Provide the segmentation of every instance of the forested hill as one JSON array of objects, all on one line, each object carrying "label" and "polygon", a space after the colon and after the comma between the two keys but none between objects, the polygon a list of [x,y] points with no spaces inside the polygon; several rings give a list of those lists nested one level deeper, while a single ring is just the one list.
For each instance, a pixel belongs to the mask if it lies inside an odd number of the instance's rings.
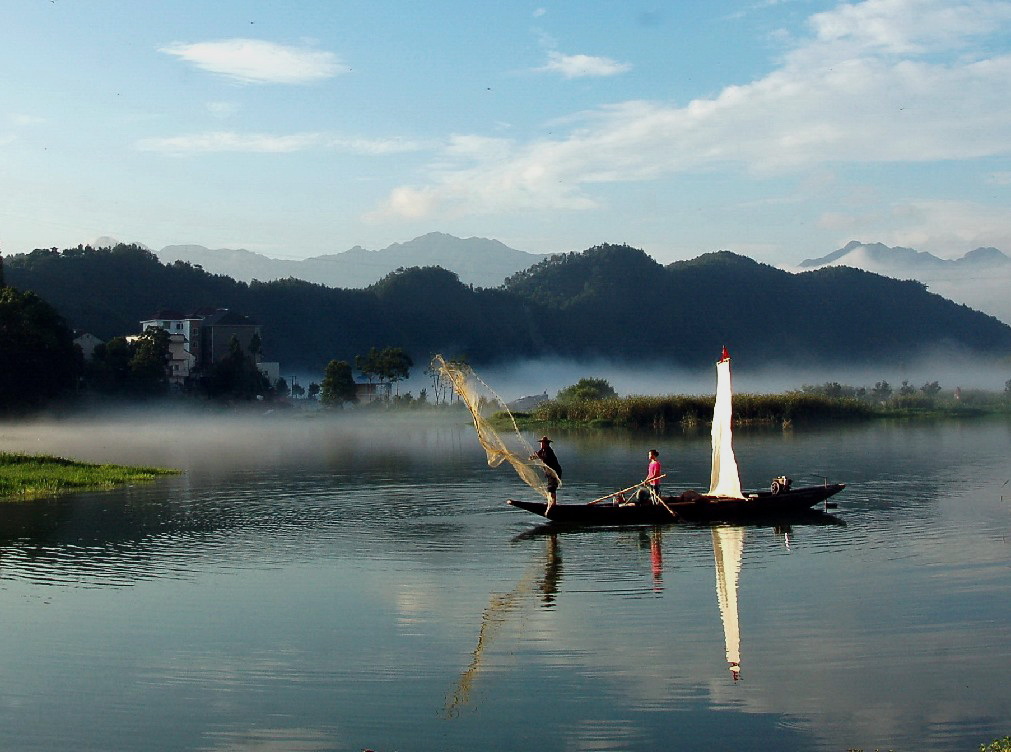
[{"label": "forested hill", "polygon": [[111,249],[42,250],[5,259],[8,284],[34,291],[54,305],[74,328],[105,338],[139,331],[139,321],[166,307],[184,312],[207,306],[224,307],[249,315],[262,325],[264,358],[281,362],[283,368],[319,369],[332,358],[350,359],[372,347],[401,346],[422,363],[433,352],[469,356],[474,364],[543,355],[657,361],[695,366],[710,362],[723,344],[753,364],[807,359],[848,363],[910,357],[950,345],[971,354],[1005,356],[1011,353],[1011,328],[995,319],[930,293],[919,282],[903,282],[840,266],[794,275],[725,251],[662,267],[641,250],[608,244],[549,259],[509,278],[502,289],[476,289],[461,283],[455,274],[436,267],[401,269],[365,290],[334,289],[294,279],[246,284],[179,262],[165,266],[145,248],[121,245]]},{"label": "forested hill", "polygon": [[1011,328],[996,319],[932,294],[918,281],[899,281],[843,266],[794,275],[725,250],[663,267],[641,251],[625,246],[603,245],[581,253],[553,257],[507,279],[506,290],[552,307],[550,342],[567,354],[618,355],[639,358],[655,356],[691,363],[710,359],[713,343],[726,344],[731,351],[753,362],[786,361],[809,357],[826,362],[873,361],[886,357],[903,358],[945,347],[1006,356],[1011,352]]}]

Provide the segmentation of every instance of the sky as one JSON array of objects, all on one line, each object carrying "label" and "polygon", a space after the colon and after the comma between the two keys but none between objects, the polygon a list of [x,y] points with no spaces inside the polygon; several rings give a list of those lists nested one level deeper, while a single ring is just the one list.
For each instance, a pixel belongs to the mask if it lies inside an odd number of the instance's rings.
[{"label": "sky", "polygon": [[665,263],[725,248],[780,267],[827,254],[853,240],[905,246],[951,259],[982,245],[1011,251],[1011,3],[992,0],[872,0],[840,3],[815,0],[715,0],[522,2],[305,0],[298,2],[214,0],[0,0],[0,253],[22,253],[38,247],[72,247],[105,235],[159,249],[172,243],[246,249],[277,258],[298,259],[362,247],[375,250],[431,232],[492,238],[532,254],[577,251],[603,243],[629,243]]}]

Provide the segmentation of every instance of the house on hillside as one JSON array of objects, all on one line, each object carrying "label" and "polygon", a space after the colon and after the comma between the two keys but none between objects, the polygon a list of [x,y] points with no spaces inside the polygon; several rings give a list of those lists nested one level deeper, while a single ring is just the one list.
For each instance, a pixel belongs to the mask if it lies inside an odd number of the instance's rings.
[{"label": "house on hillside", "polygon": [[[245,352],[249,352],[253,340],[260,337],[260,326],[247,316],[233,312],[226,308],[204,308],[188,315],[169,309],[160,310],[153,316],[140,322],[142,331],[157,326],[170,334],[170,349],[172,353],[172,382],[182,384],[189,377],[198,372],[207,370],[230,353],[233,336]],[[259,369],[273,386],[279,377],[280,368],[278,362],[263,362],[258,351],[252,354]]]},{"label": "house on hillside", "polygon": [[[159,311],[152,317],[140,322],[142,331],[155,327],[161,328],[171,335],[180,335],[184,338],[188,351],[195,357],[195,368],[206,369],[229,354],[232,336],[236,338],[244,351],[248,351],[254,335],[259,336],[261,328],[248,317],[225,308],[204,308],[187,315],[168,309]],[[258,352],[255,359],[259,362]]]},{"label": "house on hillside", "polygon": [[[188,379],[195,370],[196,366],[196,358],[188,348],[188,342],[183,334],[178,332],[169,334],[169,344],[170,360],[168,366],[170,385],[175,389],[182,389]],[[129,342],[133,342],[141,335],[131,335],[124,338]],[[145,331],[152,327],[144,327]]]},{"label": "house on hillside", "polygon": [[194,357],[194,368],[200,361],[200,334],[203,318],[197,314],[187,315],[170,309],[159,310],[153,317],[140,322],[142,332],[152,328],[161,328],[178,341],[178,337],[182,337],[183,347]]},{"label": "house on hillside", "polygon": [[[232,337],[237,340],[243,351],[248,352],[254,337],[260,337],[260,326],[247,316],[233,312],[226,308],[202,309],[194,315],[201,315],[198,362],[200,368],[206,368],[229,355]],[[260,353],[254,353],[256,362],[260,362]]]}]

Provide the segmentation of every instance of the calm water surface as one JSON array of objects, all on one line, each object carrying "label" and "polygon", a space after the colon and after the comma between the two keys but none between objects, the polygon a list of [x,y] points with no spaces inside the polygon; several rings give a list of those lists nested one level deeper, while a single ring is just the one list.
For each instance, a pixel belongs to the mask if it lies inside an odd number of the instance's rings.
[{"label": "calm water surface", "polygon": [[[446,422],[258,418],[239,422],[177,418],[0,426],[0,450],[53,452],[90,460],[163,464],[182,468],[184,475],[126,489],[0,505],[0,666],[0,750],[461,750],[846,749],[969,750],[1011,732],[1011,546],[1011,422],[993,421],[863,425],[813,430],[737,432],[736,445],[744,486],[757,488],[783,472],[802,482],[847,481],[830,524],[759,527],[664,526],[550,533],[533,516],[502,504],[507,497],[533,498],[508,467],[489,469],[468,425]],[[670,486],[705,488],[708,481],[708,436],[558,434],[555,446],[566,473],[560,499],[585,501],[641,479],[648,447],[661,450]],[[739,679],[727,666],[739,660]]]}]

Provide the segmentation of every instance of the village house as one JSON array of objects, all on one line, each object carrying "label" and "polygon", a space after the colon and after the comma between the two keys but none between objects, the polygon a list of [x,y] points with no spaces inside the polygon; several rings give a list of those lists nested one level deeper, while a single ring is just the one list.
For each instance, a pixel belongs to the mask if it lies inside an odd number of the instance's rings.
[{"label": "village house", "polygon": [[[236,339],[244,352],[249,352],[254,337],[259,338],[261,328],[248,317],[225,308],[205,308],[188,315],[169,309],[160,310],[153,316],[140,322],[142,332],[154,327],[162,329],[170,335],[170,351],[172,355],[170,366],[170,383],[182,386],[191,375],[206,370],[229,354],[232,338]],[[263,362],[258,351],[252,354],[258,368],[272,385],[279,379],[280,368],[278,362]]]}]

